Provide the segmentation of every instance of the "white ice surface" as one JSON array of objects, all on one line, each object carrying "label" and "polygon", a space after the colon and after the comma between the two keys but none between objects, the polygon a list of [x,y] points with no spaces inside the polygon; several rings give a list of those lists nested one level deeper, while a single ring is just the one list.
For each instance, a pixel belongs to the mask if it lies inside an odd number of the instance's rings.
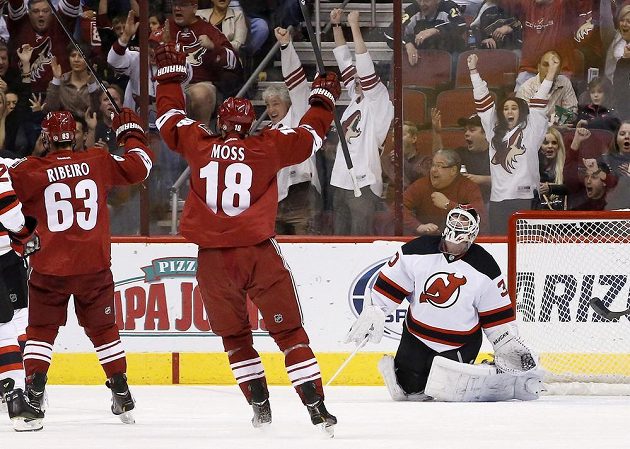
[{"label": "white ice surface", "polygon": [[146,448],[151,449],[252,449],[259,448],[322,449],[328,448],[385,449],[451,449],[516,449],[525,448],[558,449],[595,449],[630,448],[630,399],[622,397],[547,396],[537,401],[475,404],[421,403],[395,403],[390,400],[384,387],[332,387],[327,389],[326,406],[339,420],[334,439],[325,438],[310,422],[306,411],[290,387],[270,387],[273,424],[261,432],[250,425],[251,411],[237,387],[199,386],[131,386],[137,401],[136,425],[125,425],[109,412],[110,392],[103,386],[48,386],[49,405],[42,432],[14,433],[7,417],[0,421],[0,447],[10,449],[100,449]]}]

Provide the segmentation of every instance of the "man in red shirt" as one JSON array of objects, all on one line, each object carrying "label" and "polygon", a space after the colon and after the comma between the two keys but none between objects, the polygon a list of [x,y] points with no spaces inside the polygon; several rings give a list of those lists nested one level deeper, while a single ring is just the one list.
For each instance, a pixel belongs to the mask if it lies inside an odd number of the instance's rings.
[{"label": "man in red shirt", "polygon": [[99,360],[108,379],[106,384],[112,391],[112,412],[126,423],[133,423],[133,417],[130,412],[134,407],[134,401],[129,391],[126,378],[126,359],[115,320],[113,279],[111,269],[110,227],[107,206],[107,192],[113,186],[139,183],[147,178],[151,169],[153,155],[147,144],[146,136],[135,113],[126,108],[112,119],[118,143],[126,149],[122,156],[115,156],[100,148],[93,148],[80,152],[73,152],[76,124],[69,111],[50,112],[42,123],[42,134],[47,154],[42,157],[30,157],[18,160],[10,168],[15,190],[22,201],[25,213],[38,219],[42,250],[31,256],[32,270],[29,281],[30,306],[24,360],[27,379],[27,391],[30,402],[40,408],[44,403],[44,389],[52,356],[54,342],[60,327],[66,324],[68,301],[73,294],[78,321],[94,345]]},{"label": "man in red shirt", "polygon": [[[64,73],[70,70],[66,49],[68,43],[68,39],[58,21],[53,17],[49,3],[45,0],[28,0],[28,10],[23,0],[9,0],[7,25],[10,35],[11,52],[15,54],[16,49],[21,48],[23,44],[29,44],[33,49],[31,57],[31,88],[34,93],[45,93],[49,84],[53,77],[51,63],[55,56],[58,62],[62,67]],[[80,10],[79,0],[60,0],[57,9],[59,15],[65,22],[67,28],[73,31],[75,22]]]},{"label": "man in red shirt", "polygon": [[172,19],[167,21],[164,39],[165,42],[171,41],[179,45],[186,54],[193,71],[192,79],[186,89],[190,102],[190,111],[192,118],[208,124],[215,109],[217,97],[217,90],[221,94],[220,99],[236,93],[242,83],[241,73],[242,67],[237,54],[226,37],[218,28],[196,16],[198,0],[172,0]]},{"label": "man in red shirt", "polygon": [[309,413],[313,424],[320,426],[330,434],[337,421],[326,409],[320,371],[302,323],[300,307],[291,273],[274,238],[278,196],[277,173],[281,168],[302,162],[320,147],[333,118],[332,112],[341,89],[336,74],[330,73],[315,80],[309,99],[310,107],[296,128],[266,129],[258,136],[248,135],[256,116],[249,100],[229,97],[219,108],[217,122],[221,134],[213,134],[202,124],[187,117],[185,113],[185,100],[180,83],[186,77],[185,54],[176,51],[174,44],[166,44],[156,50],[158,119],[156,123],[166,144],[185,158],[191,169],[190,192],[185,205],[180,224],[181,235],[199,245],[197,278],[213,332],[221,336],[235,378],[254,411],[253,426],[258,427],[272,422],[264,370],[259,354],[254,348],[251,329],[247,319],[246,296],[259,308],[271,336],[285,355],[285,364],[289,378]]}]

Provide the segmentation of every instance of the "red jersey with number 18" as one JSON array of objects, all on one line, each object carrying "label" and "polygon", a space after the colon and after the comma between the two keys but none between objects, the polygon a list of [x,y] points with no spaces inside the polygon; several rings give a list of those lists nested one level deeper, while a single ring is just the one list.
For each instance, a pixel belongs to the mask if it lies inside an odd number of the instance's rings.
[{"label": "red jersey with number 18", "polygon": [[38,221],[38,230],[41,240],[41,250],[30,257],[31,265],[37,273],[61,276],[95,273],[109,268],[111,264],[111,250],[109,216],[106,202],[108,189],[115,185],[126,185],[141,182],[149,175],[152,165],[153,153],[137,139],[129,138],[126,143],[124,156],[116,156],[98,148],[91,148],[84,152],[76,152],[65,150],[50,153],[44,157],[29,157],[15,161],[10,168],[14,189],[22,202],[24,214],[34,216]]},{"label": "red jersey with number 18", "polygon": [[185,99],[180,85],[175,83],[164,83],[157,86],[158,119],[156,123],[164,140],[171,149],[182,154],[187,161],[191,170],[190,181],[191,186],[180,223],[181,235],[203,248],[242,247],[257,244],[275,235],[274,229],[278,194],[276,178],[277,172],[283,167],[300,163],[321,147],[322,141],[333,119],[332,113],[320,106],[312,106],[303,117],[298,127],[266,130],[259,135],[242,138],[233,133],[227,139],[213,134],[199,122],[185,116]]}]

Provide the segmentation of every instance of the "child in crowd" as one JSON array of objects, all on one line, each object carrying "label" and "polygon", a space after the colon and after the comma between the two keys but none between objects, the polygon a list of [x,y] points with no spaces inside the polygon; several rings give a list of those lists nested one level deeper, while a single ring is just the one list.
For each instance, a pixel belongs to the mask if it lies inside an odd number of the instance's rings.
[{"label": "child in crowd", "polygon": [[579,103],[576,124],[582,122],[581,125],[591,129],[605,129],[614,132],[619,128],[620,121],[616,113],[612,108],[612,83],[605,77],[596,77],[589,82],[586,93],[582,94],[581,99],[588,94],[588,99],[586,104]]}]

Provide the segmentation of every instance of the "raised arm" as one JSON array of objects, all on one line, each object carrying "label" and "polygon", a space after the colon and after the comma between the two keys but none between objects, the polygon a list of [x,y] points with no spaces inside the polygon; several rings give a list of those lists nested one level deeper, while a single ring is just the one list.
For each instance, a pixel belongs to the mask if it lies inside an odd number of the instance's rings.
[{"label": "raised arm", "polygon": [[341,21],[343,12],[343,9],[336,8],[331,11],[330,16],[331,22],[332,24],[335,47],[340,47],[347,44],[346,42],[341,25]]}]

